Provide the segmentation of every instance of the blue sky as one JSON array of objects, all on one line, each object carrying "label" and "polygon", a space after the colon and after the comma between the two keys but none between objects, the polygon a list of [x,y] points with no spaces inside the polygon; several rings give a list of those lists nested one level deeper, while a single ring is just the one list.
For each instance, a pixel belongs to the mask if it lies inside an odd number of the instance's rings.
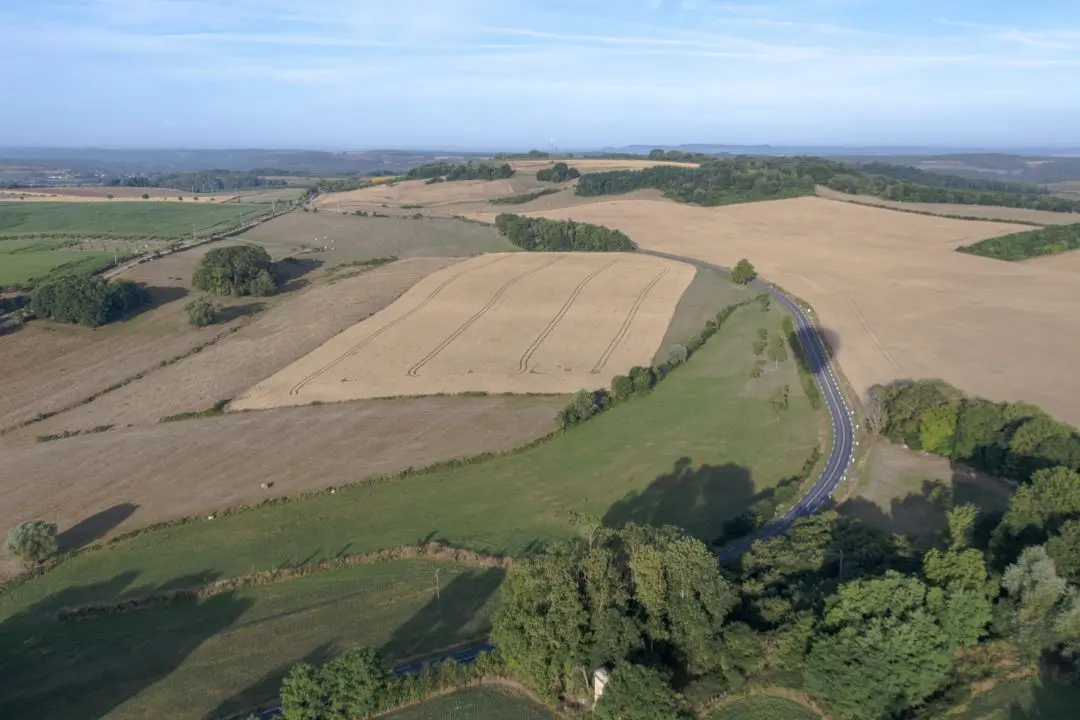
[{"label": "blue sky", "polygon": [[366,148],[380,147],[521,148],[555,143],[564,148],[687,142],[799,144],[981,146],[1080,146],[1080,2],[1073,0],[782,0],[771,2],[717,2],[706,0],[44,0],[0,0],[0,98],[0,145]]}]

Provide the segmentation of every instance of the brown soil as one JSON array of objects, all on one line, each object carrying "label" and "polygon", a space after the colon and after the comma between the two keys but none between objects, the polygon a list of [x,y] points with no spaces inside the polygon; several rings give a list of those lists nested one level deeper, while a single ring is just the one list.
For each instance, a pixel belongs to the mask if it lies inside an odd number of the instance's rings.
[{"label": "brown soil", "polygon": [[[35,437],[108,425],[122,426],[154,423],[165,416],[205,410],[221,400],[237,397],[254,382],[275,372],[308,353],[342,331],[387,306],[421,279],[455,261],[447,258],[425,258],[397,262],[331,283],[319,282],[251,318],[249,323],[210,347],[80,407],[8,435],[8,442],[32,441]],[[252,311],[263,303],[260,298],[241,308]],[[209,339],[216,330],[208,327],[202,337]],[[180,253],[177,261],[191,262]]]},{"label": "brown soil", "polygon": [[[147,426],[4,450],[0,457],[0,529],[34,517],[57,523],[63,532],[79,524],[74,534],[82,543],[153,523],[346,483],[449,459],[519,446],[553,428],[554,415],[566,398],[438,397],[404,401],[364,401],[356,403],[226,415],[222,417]],[[261,483],[274,483],[264,491]]]},{"label": "brown soil", "polygon": [[825,188],[819,186],[818,195],[828,199],[841,200],[866,205],[953,217],[1022,222],[1043,225],[1052,225],[1080,223],[1080,215],[1073,213],[1062,213],[1016,208],[937,203],[916,203],[892,201],[871,196],[846,194]]},{"label": "brown soil", "polygon": [[1030,228],[1006,223],[967,221],[893,211],[812,197],[709,208],[654,201],[618,200],[535,214],[607,225],[624,231],[642,247],[730,266],[743,257],[750,258],[764,278],[774,282],[809,302],[817,313],[844,372],[858,392],[863,393],[872,385],[904,378],[941,378],[972,394],[1002,401],[1025,401],[1037,404],[1064,421],[1080,425],[1080,377],[1072,362],[1080,353],[1080,298],[1073,275],[1023,263],[1010,263],[955,252],[956,246]]},{"label": "brown soil", "polygon": [[452,266],[425,278],[389,308],[341,333],[315,351],[258,384],[231,405],[238,410],[387,396],[469,392],[566,393],[605,386],[613,376],[635,365],[648,364],[664,336],[678,299],[694,277],[693,266],[650,257],[616,253],[508,253],[487,255]]}]

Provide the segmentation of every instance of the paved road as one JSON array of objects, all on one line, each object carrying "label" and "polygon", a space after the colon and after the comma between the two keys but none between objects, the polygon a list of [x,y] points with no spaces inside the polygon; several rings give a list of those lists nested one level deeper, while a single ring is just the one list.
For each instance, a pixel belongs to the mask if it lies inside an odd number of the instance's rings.
[{"label": "paved road", "polygon": [[[719,554],[720,560],[735,557],[749,549],[754,540],[773,537],[786,531],[799,518],[811,515],[821,508],[845,479],[854,459],[856,428],[853,413],[847,404],[834,371],[832,363],[823,341],[803,307],[794,299],[773,287],[754,281],[750,285],[761,292],[766,292],[777,302],[784,306],[795,317],[795,331],[806,355],[810,370],[825,402],[832,426],[832,443],[825,466],[811,488],[782,516],[773,521],[755,536],[728,546]],[[650,251],[638,251],[646,254],[687,263],[697,267],[730,274],[730,269],[691,258]]]},{"label": "paved road", "polygon": [[[832,442],[826,465],[810,489],[782,516],[774,520],[754,537],[731,545],[719,553],[720,559],[728,559],[747,551],[754,540],[774,537],[787,531],[798,518],[811,515],[821,508],[844,480],[854,460],[856,426],[853,414],[846,402],[823,341],[803,307],[795,300],[773,287],[754,281],[750,285],[761,292],[766,292],[777,302],[784,306],[795,318],[795,330],[806,355],[810,370],[825,402],[832,426]],[[481,653],[491,649],[491,645],[479,643],[441,656],[428,659],[427,663],[453,659],[464,664],[472,662]],[[646,254],[687,263],[697,267],[730,274],[730,269],[691,258],[656,252],[638,251]],[[396,675],[417,674],[423,669],[423,662],[394,669]],[[258,714],[259,720],[268,720],[278,716],[278,706]]]}]

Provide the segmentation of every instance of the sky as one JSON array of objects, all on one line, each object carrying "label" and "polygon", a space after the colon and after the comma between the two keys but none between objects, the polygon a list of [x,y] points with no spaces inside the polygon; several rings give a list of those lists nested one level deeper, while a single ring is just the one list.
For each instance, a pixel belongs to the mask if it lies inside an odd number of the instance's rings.
[{"label": "sky", "polygon": [[374,148],[512,149],[555,146],[576,149],[632,144],[915,145],[942,147],[1080,147],[1080,3],[1075,0],[781,0],[758,2],[674,0],[0,0],[0,145],[138,147],[369,149]]}]

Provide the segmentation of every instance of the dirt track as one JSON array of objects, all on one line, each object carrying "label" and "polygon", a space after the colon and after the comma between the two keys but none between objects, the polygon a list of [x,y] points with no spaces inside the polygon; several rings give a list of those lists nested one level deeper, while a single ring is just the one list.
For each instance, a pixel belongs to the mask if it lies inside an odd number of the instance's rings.
[{"label": "dirt track", "polygon": [[1080,356],[1080,298],[1074,275],[1023,263],[1009,263],[954,252],[955,246],[1029,228],[1004,223],[967,221],[905,213],[816,198],[804,198],[706,209],[663,201],[611,201],[535,214],[603,224],[624,231],[642,247],[728,265],[743,257],[751,258],[761,274],[811,303],[834,342],[839,364],[860,393],[873,384],[905,378],[942,378],[974,394],[994,399],[1036,403],[1063,420],[1080,425],[1080,376],[1075,371],[1075,358]]},{"label": "dirt track", "polygon": [[468,392],[566,393],[608,385],[612,376],[651,359],[665,333],[677,301],[694,276],[694,268],[680,263],[620,253],[516,253],[487,255],[461,263],[427,277],[386,310],[338,335],[314,352],[258,384],[231,405],[238,410],[374,397]]}]

